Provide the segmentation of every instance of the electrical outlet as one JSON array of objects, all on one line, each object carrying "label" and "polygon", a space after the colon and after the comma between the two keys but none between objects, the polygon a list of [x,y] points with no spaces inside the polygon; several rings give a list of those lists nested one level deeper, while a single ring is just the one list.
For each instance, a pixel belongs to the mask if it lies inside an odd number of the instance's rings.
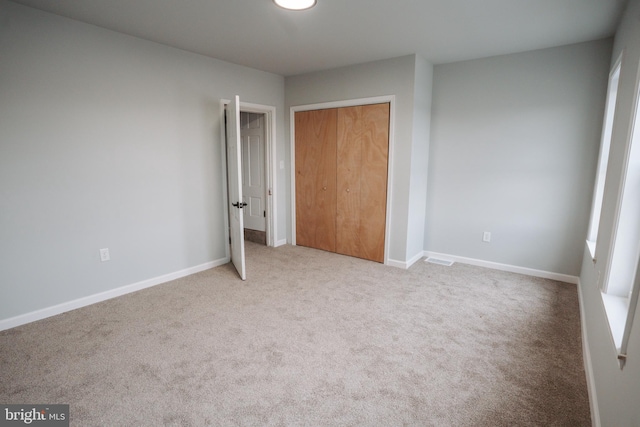
[{"label": "electrical outlet", "polygon": [[482,237],[483,242],[490,242],[491,240],[491,232],[485,231],[483,234],[483,239]]},{"label": "electrical outlet", "polygon": [[110,259],[109,249],[108,248],[104,248],[99,250],[100,256],[100,258],[102,262],[109,261]]}]

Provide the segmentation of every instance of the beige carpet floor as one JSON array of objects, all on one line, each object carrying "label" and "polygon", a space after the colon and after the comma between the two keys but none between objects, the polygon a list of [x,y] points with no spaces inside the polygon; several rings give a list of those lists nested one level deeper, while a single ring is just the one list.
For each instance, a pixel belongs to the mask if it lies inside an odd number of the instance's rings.
[{"label": "beige carpet floor", "polygon": [[460,264],[448,267],[418,262],[407,271],[366,261],[301,247],[270,248],[247,242],[248,281],[242,282],[228,265],[0,333],[0,403],[70,403],[71,426],[590,426],[589,406],[582,357],[577,290],[574,285]]}]

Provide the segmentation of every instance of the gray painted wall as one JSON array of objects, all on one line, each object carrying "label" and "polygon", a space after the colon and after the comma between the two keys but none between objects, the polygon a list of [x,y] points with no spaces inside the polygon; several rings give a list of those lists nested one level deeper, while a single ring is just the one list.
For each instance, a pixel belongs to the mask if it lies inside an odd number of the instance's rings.
[{"label": "gray painted wall", "polygon": [[[436,66],[434,76],[425,250],[573,276],[579,275],[591,201],[605,99],[611,39],[555,48]],[[483,230],[493,233],[491,243],[482,242]]]},{"label": "gray painted wall", "polygon": [[[159,45],[0,0],[0,234],[0,320],[224,258],[225,254],[223,194],[226,190],[222,174],[219,100],[238,94],[246,102],[277,106],[278,160],[284,157],[284,78]],[[285,170],[278,170],[279,212],[286,212]],[[112,260],[101,264],[98,249],[109,247]],[[286,239],[286,218],[283,214],[277,239]]]},{"label": "gray painted wall", "polygon": [[[391,195],[393,202],[391,213],[391,238],[388,256],[393,260],[404,262],[412,255],[407,253],[408,243],[414,236],[409,227],[409,210],[410,202],[420,206],[420,201],[411,198],[424,199],[424,193],[410,192],[413,175],[411,158],[413,150],[428,147],[428,137],[423,124],[419,129],[422,135],[414,137],[414,99],[416,83],[416,70],[420,72],[420,87],[425,91],[420,102],[430,90],[430,80],[429,76],[431,65],[422,59],[417,59],[416,55],[402,57],[319,72],[289,77],[285,81],[285,107],[287,111],[294,106],[388,95],[396,95],[395,125],[392,172],[393,186]],[[289,117],[287,117],[287,131],[289,131]],[[423,210],[416,215],[425,215]],[[418,238],[422,241],[422,232]],[[426,146],[424,140],[427,136]],[[419,154],[424,157],[424,153]]]},{"label": "gray painted wall", "polygon": [[583,326],[588,342],[587,351],[591,362],[594,385],[592,392],[598,408],[600,425],[628,427],[640,425],[640,407],[637,400],[640,395],[640,316],[637,308],[627,350],[628,358],[624,369],[620,370],[599,291],[598,277],[603,277],[607,266],[614,227],[614,218],[623,170],[623,160],[630,143],[629,133],[632,119],[635,113],[633,109],[640,59],[640,0],[631,0],[615,38],[613,53],[611,59],[611,66],[624,50],[619,85],[604,198],[596,252],[597,262],[593,263],[589,251],[584,247],[580,287],[583,311]]}]

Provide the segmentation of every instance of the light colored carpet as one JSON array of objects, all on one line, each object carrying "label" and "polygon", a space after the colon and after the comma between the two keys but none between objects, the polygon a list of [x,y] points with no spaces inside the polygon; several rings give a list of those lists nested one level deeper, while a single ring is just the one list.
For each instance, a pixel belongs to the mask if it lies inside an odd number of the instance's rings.
[{"label": "light colored carpet", "polygon": [[179,280],[0,333],[0,403],[69,403],[73,426],[234,426],[584,426],[591,424],[582,358],[577,291],[573,285],[459,264],[449,267],[418,262],[408,271],[307,248],[286,246],[275,249],[247,242],[248,281],[241,282],[229,264]]}]

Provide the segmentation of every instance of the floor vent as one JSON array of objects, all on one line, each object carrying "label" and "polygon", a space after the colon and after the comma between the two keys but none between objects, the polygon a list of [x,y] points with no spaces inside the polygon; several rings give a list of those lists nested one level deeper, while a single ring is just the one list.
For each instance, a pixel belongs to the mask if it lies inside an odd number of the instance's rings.
[{"label": "floor vent", "polygon": [[449,266],[453,265],[454,261],[446,260],[430,257],[429,257],[424,261],[426,262],[441,265],[445,266]]}]

